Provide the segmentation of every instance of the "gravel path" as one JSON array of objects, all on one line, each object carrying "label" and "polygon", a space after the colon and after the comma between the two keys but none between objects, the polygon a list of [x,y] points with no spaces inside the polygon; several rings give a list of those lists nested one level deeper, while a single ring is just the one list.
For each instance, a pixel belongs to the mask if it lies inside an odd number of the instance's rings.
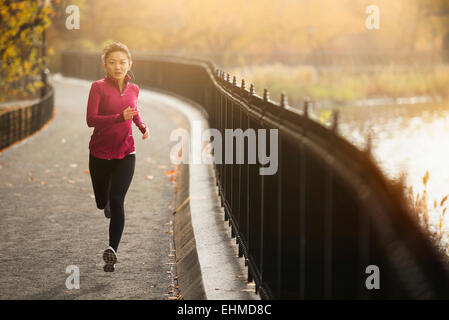
[{"label": "gravel path", "polygon": [[[150,101],[139,99],[142,118],[150,127],[150,139],[142,140],[140,131],[133,125],[133,132],[136,143],[136,167],[133,180],[127,194],[125,205],[125,227],[118,253],[118,261],[115,273],[104,273],[103,268],[102,253],[108,243],[108,221],[101,210],[96,208],[89,174],[84,171],[88,169],[88,145],[92,129],[86,126],[85,113],[90,82],[54,80],[56,115],[52,122],[42,131],[0,154],[0,299],[166,299],[177,295],[173,254],[172,214],[175,195],[175,184],[165,172],[176,168],[169,160],[171,144],[169,140],[170,132],[182,124],[188,126],[182,116],[171,109],[152,105]],[[69,265],[78,266],[80,274],[80,288],[68,290],[65,280],[71,275],[65,271]]]}]

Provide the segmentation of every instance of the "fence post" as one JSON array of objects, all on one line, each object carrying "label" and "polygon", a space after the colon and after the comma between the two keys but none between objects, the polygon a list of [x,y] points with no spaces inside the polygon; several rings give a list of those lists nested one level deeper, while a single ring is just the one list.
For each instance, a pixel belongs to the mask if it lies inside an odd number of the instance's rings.
[{"label": "fence post", "polygon": [[[282,133],[278,131],[278,170],[276,174],[278,175],[277,188],[278,193],[277,197],[277,253],[276,251],[277,257],[276,256],[277,264],[277,276],[276,280],[277,282],[277,286],[275,289],[275,295],[279,298],[281,297],[282,287],[281,288],[282,270],[282,260],[281,262],[282,254],[282,213],[283,209],[282,204],[282,170],[283,154]],[[279,117],[278,121],[279,127],[282,127],[284,111],[288,104],[287,99],[285,92],[281,93],[280,105],[281,109],[279,113]]]}]

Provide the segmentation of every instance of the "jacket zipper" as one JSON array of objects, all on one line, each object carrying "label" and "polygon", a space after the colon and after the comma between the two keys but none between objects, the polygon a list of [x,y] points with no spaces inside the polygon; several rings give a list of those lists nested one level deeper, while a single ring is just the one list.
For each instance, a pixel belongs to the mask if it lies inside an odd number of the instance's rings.
[{"label": "jacket zipper", "polygon": [[124,88],[122,93],[121,91],[120,93],[120,88],[117,84],[120,94],[121,98],[125,93],[128,87],[128,84],[130,83],[127,83]]}]

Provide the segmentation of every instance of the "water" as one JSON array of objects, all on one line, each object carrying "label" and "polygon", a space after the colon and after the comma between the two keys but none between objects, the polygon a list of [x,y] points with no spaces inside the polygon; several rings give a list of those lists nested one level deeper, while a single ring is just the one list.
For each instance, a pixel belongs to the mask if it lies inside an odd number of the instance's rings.
[{"label": "water", "polygon": [[[366,136],[369,129],[373,132],[372,149],[374,158],[381,169],[388,178],[398,179],[402,172],[406,174],[405,182],[408,188],[412,186],[414,199],[417,195],[421,197],[426,189],[427,197],[426,203],[428,210],[428,227],[425,226],[423,213],[419,215],[422,226],[427,228],[438,240],[438,244],[444,248],[449,256],[449,220],[443,208],[449,207],[449,199],[440,207],[441,200],[449,193],[449,103],[440,103],[402,106],[394,105],[388,105],[380,107],[346,108],[341,110],[340,133],[359,148],[363,149],[366,145]],[[429,175],[426,186],[422,180],[428,170]],[[436,209],[434,206],[436,200]]]}]

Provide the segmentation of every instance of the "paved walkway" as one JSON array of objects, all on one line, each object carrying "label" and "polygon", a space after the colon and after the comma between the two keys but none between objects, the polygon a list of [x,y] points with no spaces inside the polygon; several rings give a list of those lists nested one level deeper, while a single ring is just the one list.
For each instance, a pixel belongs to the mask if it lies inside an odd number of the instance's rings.
[{"label": "paved walkway", "polygon": [[[85,115],[89,86],[80,82],[67,83],[55,80],[54,84],[56,91],[55,102],[57,113],[53,121],[39,133],[0,154],[0,299],[166,299],[177,296],[173,251],[172,216],[175,193],[175,184],[165,172],[176,168],[169,159],[171,145],[168,140],[171,131],[180,126],[188,126],[185,119],[173,109],[149,104],[147,100],[140,101],[141,115],[152,131],[150,139],[142,140],[140,131],[133,125],[133,131],[136,143],[136,170],[125,201],[125,227],[120,246],[116,273],[104,273],[101,255],[108,243],[108,221],[101,210],[96,208],[89,174],[84,171],[88,169],[88,145],[92,129],[86,126]],[[66,268],[71,265],[78,266],[80,273],[80,289],[67,290],[66,283],[67,276]]]}]

